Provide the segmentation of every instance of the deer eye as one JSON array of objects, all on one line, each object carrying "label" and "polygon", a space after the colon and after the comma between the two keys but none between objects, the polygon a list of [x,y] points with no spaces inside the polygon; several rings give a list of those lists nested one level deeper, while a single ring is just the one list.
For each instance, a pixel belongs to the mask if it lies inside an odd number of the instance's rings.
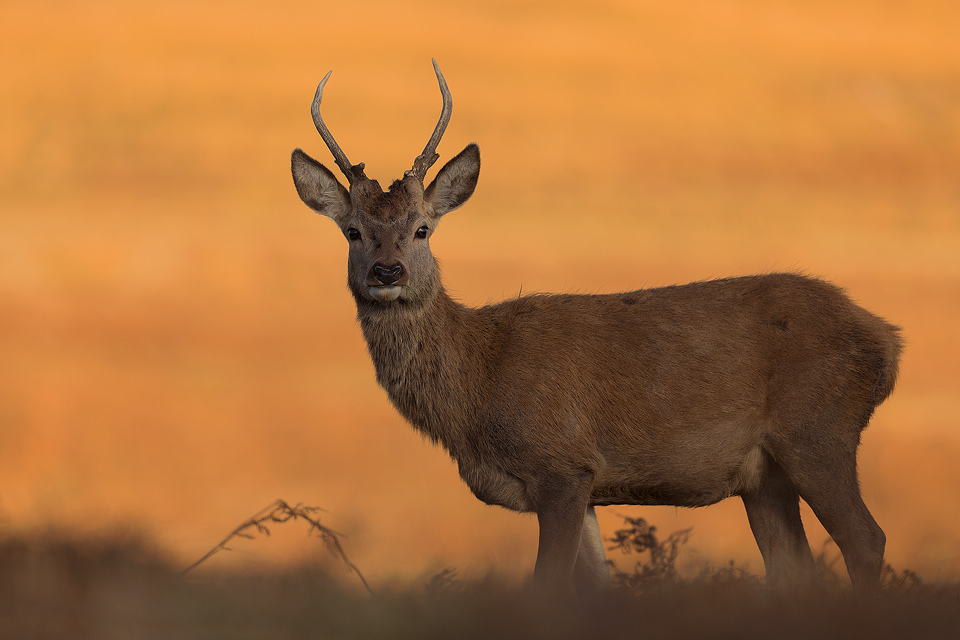
[{"label": "deer eye", "polygon": [[352,228],[348,228],[346,233],[349,240],[354,241],[359,240],[361,236],[360,232],[356,229],[351,227]]},{"label": "deer eye", "polygon": [[426,226],[422,226],[416,231],[415,235],[417,238],[424,239],[426,238],[429,232],[429,228]]}]

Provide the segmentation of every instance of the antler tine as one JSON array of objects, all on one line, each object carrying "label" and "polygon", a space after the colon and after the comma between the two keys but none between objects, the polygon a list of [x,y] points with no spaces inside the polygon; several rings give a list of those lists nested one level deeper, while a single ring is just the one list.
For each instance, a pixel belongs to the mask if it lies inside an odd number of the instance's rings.
[{"label": "antler tine", "polygon": [[357,165],[351,164],[323,121],[320,112],[320,108],[324,86],[332,74],[332,70],[327,73],[319,84],[311,108],[311,112],[315,126],[323,140],[334,157],[336,163],[351,185],[357,180],[364,177],[364,162]]},{"label": "antler tine", "polygon": [[415,177],[422,183],[427,172],[440,156],[436,153],[436,149],[443,135],[452,115],[452,97],[444,77],[435,59],[432,61],[439,84],[443,102],[440,118],[423,152],[415,160],[412,169],[406,173]]}]

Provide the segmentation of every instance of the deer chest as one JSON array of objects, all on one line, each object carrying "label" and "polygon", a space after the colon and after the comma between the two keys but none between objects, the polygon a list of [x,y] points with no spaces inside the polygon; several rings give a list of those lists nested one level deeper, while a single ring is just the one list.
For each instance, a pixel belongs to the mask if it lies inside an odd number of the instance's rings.
[{"label": "deer chest", "polygon": [[461,477],[478,499],[487,504],[500,506],[517,512],[527,512],[532,510],[525,483],[518,477],[502,470],[494,465],[460,459],[458,463]]}]

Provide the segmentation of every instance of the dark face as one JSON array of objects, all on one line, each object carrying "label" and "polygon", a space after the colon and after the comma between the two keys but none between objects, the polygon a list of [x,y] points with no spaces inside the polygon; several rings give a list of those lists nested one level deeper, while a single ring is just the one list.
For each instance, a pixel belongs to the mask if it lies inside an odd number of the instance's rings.
[{"label": "dark face", "polygon": [[426,189],[417,177],[409,175],[396,182],[384,193],[376,181],[355,178],[349,191],[339,183],[330,171],[298,149],[292,154],[292,172],[298,194],[311,209],[334,220],[349,242],[348,284],[359,305],[391,306],[406,305],[418,306],[429,300],[439,287],[438,269],[430,250],[429,240],[442,216],[462,205],[472,194],[477,183],[480,167],[479,148],[472,143],[445,165]]},{"label": "dark face", "polygon": [[413,304],[430,296],[438,283],[436,264],[430,250],[429,239],[439,219],[427,215],[422,186],[414,179],[406,178],[391,185],[389,192],[383,193],[375,181],[353,186],[351,193],[351,213],[338,223],[349,243],[348,272],[348,284],[358,302],[365,301],[387,304],[395,302]]}]

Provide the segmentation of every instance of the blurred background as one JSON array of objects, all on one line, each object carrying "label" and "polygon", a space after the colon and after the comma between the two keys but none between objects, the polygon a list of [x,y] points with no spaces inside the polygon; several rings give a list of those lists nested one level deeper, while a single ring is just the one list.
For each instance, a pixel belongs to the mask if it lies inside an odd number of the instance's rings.
[{"label": "blurred background", "polygon": [[[459,480],[454,463],[403,423],[377,385],[345,283],[346,244],[332,222],[309,211],[297,198],[289,173],[289,153],[296,146],[334,167],[309,115],[316,83],[333,68],[324,96],[324,118],[352,162],[366,162],[368,175],[386,185],[411,165],[435,126],[441,102],[429,58],[438,59],[456,103],[437,167],[475,140],[484,163],[477,191],[468,206],[447,217],[432,243],[451,293],[474,306],[530,291],[607,292],[773,270],[801,271],[837,282],[865,307],[901,326],[907,343],[898,387],[864,434],[859,464],[865,500],[888,536],[887,561],[932,580],[960,577],[960,340],[960,6],[951,2],[822,2],[734,0],[670,3],[637,0],[329,3],[320,1],[156,0],[1,0],[0,5],[0,529],[11,531],[53,526],[84,534],[125,526],[147,532],[186,566],[275,497],[323,507],[323,523],[346,534],[345,549],[372,582],[413,578],[455,565],[462,575],[528,575],[536,555],[536,519],[480,504]],[[664,534],[692,525],[688,564],[737,562],[760,574],[763,566],[738,499],[703,509],[604,507],[599,518],[607,536],[620,524],[619,514],[643,515]],[[270,568],[322,555],[319,543],[289,524],[265,541],[242,541],[210,564]],[[815,552],[828,537],[807,509],[803,517]]]}]

